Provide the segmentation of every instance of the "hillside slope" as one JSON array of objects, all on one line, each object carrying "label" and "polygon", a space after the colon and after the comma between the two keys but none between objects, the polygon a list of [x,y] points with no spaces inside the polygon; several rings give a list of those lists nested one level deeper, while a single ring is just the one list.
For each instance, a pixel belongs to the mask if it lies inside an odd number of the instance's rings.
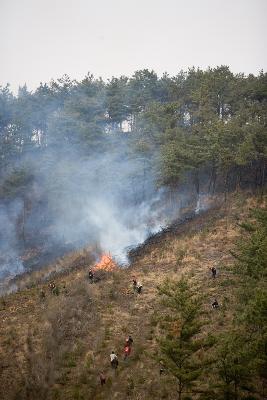
[{"label": "hillside slope", "polygon": [[[154,357],[157,349],[158,316],[165,312],[159,298],[157,288],[167,277],[173,280],[185,274],[189,277],[190,284],[196,292],[203,294],[203,306],[208,317],[201,335],[227,330],[231,323],[233,317],[238,279],[228,267],[234,262],[230,252],[240,234],[238,222],[247,215],[249,208],[256,205],[258,199],[245,197],[238,195],[220,208],[197,217],[186,225],[186,231],[179,233],[165,233],[158,242],[144,247],[129,268],[106,274],[99,282],[90,284],[87,278],[89,265],[53,279],[59,290],[58,295],[51,294],[47,284],[40,284],[13,294],[7,295],[0,300],[1,319],[0,332],[0,398],[4,400],[15,399],[65,399],[115,399],[119,400],[132,399],[177,399],[176,382],[166,373],[159,375],[160,365]],[[122,353],[125,339],[130,333],[134,340],[132,355],[127,361],[123,361]],[[113,349],[119,357],[119,366],[117,371],[110,369],[109,354]],[[200,377],[200,386],[204,392],[213,385],[212,375]],[[132,290],[132,279],[133,275],[143,283],[143,292],[139,295]],[[101,370],[107,377],[107,384],[101,388],[98,375]],[[218,275],[217,279],[212,279],[209,268],[217,265]],[[216,297],[221,305],[220,310],[212,310],[211,303]],[[191,397],[197,400],[202,395],[196,394]],[[212,355],[212,349],[207,351]]]}]

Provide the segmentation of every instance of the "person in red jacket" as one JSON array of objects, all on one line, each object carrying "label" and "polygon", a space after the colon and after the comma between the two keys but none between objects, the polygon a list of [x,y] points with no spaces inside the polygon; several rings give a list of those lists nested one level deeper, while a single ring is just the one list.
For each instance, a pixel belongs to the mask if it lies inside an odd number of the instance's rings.
[{"label": "person in red jacket", "polygon": [[125,360],[130,356],[131,350],[131,346],[127,345],[125,345],[124,350],[124,360]]}]

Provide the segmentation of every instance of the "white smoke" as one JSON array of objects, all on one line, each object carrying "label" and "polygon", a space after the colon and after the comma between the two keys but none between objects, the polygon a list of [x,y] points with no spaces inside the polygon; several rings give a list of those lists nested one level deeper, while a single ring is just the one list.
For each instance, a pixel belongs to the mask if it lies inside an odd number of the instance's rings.
[{"label": "white smoke", "polygon": [[[83,158],[71,155],[68,151],[68,159],[63,158],[54,166],[52,179],[58,182],[57,191],[57,195],[52,191],[47,191],[48,201],[54,213],[54,218],[51,233],[55,241],[63,240],[67,243],[87,244],[91,242],[96,242],[104,252],[110,252],[115,259],[122,264],[127,264],[127,249],[144,241],[151,233],[155,232],[165,224],[166,217],[161,200],[165,190],[157,190],[153,173],[146,174],[144,179],[143,169],[144,165],[143,161],[119,154],[116,151],[112,153],[95,154],[93,158]],[[51,178],[45,174],[46,188],[51,185]],[[62,185],[62,191],[58,189]]]},{"label": "white smoke", "polygon": [[211,197],[209,194],[205,193],[199,193],[198,198],[197,196],[197,201],[195,209],[195,214],[197,215],[204,211],[206,211],[210,206],[209,202],[211,201]]},{"label": "white smoke", "polygon": [[0,279],[10,276],[11,277],[22,273],[24,270],[23,264],[19,256],[19,253],[16,228],[15,222],[21,212],[22,207],[22,203],[18,200],[16,200],[7,205],[3,204],[0,204]]},{"label": "white smoke", "polygon": [[158,231],[163,223],[163,216],[160,215],[160,208],[152,209],[160,199],[159,193],[148,202],[143,202],[134,207],[127,207],[120,209],[116,206],[112,206],[101,197],[88,207],[88,211],[87,218],[88,224],[93,225],[96,230],[99,234],[99,243],[102,249],[109,251],[116,260],[122,264],[127,264],[127,252],[128,248],[138,245],[146,239],[150,234]]},{"label": "white smoke", "polygon": [[[27,187],[27,197],[34,206],[26,215],[25,228],[28,247],[35,246],[38,240],[42,242],[40,247],[46,248],[66,245],[70,245],[74,248],[80,248],[89,244],[97,244],[103,252],[110,252],[115,259],[122,264],[127,264],[127,252],[129,248],[137,245],[144,241],[150,234],[158,231],[173,219],[178,217],[180,203],[188,204],[192,194],[190,190],[180,195],[180,202],[176,204],[175,213],[170,214],[165,197],[165,189],[157,189],[155,175],[151,169],[150,161],[132,154],[131,150],[125,142],[119,145],[113,145],[104,151],[94,151],[89,155],[77,146],[65,145],[60,149],[56,149],[52,146],[36,156],[32,154],[27,156],[27,167],[34,178],[32,184]],[[13,216],[9,216],[4,205],[0,211],[0,224],[6,227],[6,232],[2,239],[2,248],[7,256],[4,261],[0,258],[0,278],[7,275],[13,276],[24,272],[24,268],[19,256],[19,249],[21,242],[18,232],[17,220],[22,211],[22,202],[19,197],[13,204]]]}]

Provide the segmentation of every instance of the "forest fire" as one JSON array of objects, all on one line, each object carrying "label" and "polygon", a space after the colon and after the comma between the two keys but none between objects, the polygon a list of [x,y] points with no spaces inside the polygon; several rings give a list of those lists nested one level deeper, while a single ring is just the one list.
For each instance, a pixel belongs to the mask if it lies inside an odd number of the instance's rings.
[{"label": "forest fire", "polygon": [[113,271],[117,269],[117,265],[116,264],[112,258],[110,254],[103,254],[100,259],[99,263],[95,264],[93,268],[94,271],[101,270],[103,270],[109,272]]}]

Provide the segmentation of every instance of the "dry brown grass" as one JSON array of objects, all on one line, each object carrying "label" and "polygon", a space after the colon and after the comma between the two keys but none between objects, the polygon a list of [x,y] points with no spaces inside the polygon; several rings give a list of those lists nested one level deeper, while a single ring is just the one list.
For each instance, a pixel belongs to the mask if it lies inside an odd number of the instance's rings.
[{"label": "dry brown grass", "polygon": [[[53,295],[45,283],[7,296],[1,303],[0,343],[1,373],[0,398],[4,400],[15,399],[44,399],[53,400],[94,399],[98,400],[115,399],[121,400],[130,399],[175,399],[175,382],[166,375],[159,377],[159,367],[152,357],[157,348],[156,335],[158,330],[157,315],[163,312],[157,296],[157,288],[166,278],[177,279],[184,273],[188,276],[197,293],[203,294],[203,306],[209,321],[203,329],[203,335],[222,331],[230,326],[233,315],[237,278],[232,275],[228,267],[233,261],[229,251],[239,234],[236,215],[246,215],[256,200],[248,199],[237,206],[234,199],[222,216],[206,218],[205,225],[192,222],[187,232],[180,235],[164,238],[162,244],[155,244],[143,253],[129,269],[107,274],[98,283],[90,284],[86,277],[89,263],[63,276],[54,277],[54,282],[59,288],[59,296]],[[123,347],[126,336],[131,333],[134,339],[133,352],[127,363],[122,360]],[[117,373],[110,369],[109,356],[111,349],[115,351],[121,359]],[[143,293],[138,295],[132,291],[131,280],[134,274],[143,284]],[[105,387],[100,387],[98,376],[100,369],[107,375],[107,383]],[[212,280],[209,268],[215,264],[218,269],[218,278]],[[210,305],[215,296],[222,307],[217,311],[212,310]],[[63,263],[74,263],[78,255],[69,256]],[[45,298],[40,297],[40,289],[45,291]]]}]

